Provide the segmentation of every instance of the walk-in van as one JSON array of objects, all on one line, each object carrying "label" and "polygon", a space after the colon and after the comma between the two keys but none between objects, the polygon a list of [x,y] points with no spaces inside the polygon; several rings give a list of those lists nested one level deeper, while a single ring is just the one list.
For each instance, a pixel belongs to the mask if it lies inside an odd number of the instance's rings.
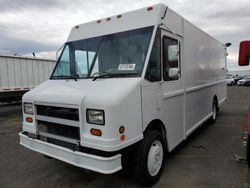
[{"label": "walk-in van", "polygon": [[171,151],[196,129],[207,120],[215,121],[219,107],[226,100],[226,45],[219,42],[195,26],[163,4],[156,5],[75,26],[72,30],[58,60],[50,79],[24,95],[23,100],[23,131],[19,134],[21,145],[50,157],[58,159],[79,167],[106,174],[114,173],[131,165],[140,182],[145,185],[153,185],[158,179],[162,171],[166,154]]}]

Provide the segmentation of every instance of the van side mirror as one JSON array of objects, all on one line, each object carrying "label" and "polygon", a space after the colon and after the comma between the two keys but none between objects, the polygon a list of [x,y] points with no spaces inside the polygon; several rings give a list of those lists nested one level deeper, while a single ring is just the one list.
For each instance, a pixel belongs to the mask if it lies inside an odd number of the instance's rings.
[{"label": "van side mirror", "polygon": [[175,67],[176,68],[169,68],[168,73],[169,78],[172,79],[178,79],[179,69]]},{"label": "van side mirror", "polygon": [[168,48],[168,61],[171,62],[178,61],[178,57],[179,53],[178,45],[170,45]]},{"label": "van side mirror", "polygon": [[230,43],[225,43],[225,46],[226,48],[231,46],[233,44],[229,42]]},{"label": "van side mirror", "polygon": [[241,41],[240,43],[239,54],[239,58],[238,62],[239,66],[247,66],[249,65],[250,57],[250,41]]}]

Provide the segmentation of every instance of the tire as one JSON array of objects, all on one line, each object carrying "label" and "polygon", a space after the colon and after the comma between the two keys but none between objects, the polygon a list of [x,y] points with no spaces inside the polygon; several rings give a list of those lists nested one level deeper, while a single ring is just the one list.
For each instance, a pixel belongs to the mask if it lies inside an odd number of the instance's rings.
[{"label": "tire", "polygon": [[210,121],[210,124],[214,124],[216,122],[218,109],[216,100],[214,99],[213,98],[212,111],[212,116],[209,121]]},{"label": "tire", "polygon": [[248,135],[247,143],[246,154],[248,166],[249,170],[250,168],[250,136]]},{"label": "tire", "polygon": [[142,185],[145,186],[150,186],[156,183],[159,178],[160,178],[161,174],[164,164],[166,153],[166,152],[162,135],[160,132],[153,130],[149,130],[151,131],[146,132],[144,139],[139,143],[136,152],[135,174],[138,182]]}]

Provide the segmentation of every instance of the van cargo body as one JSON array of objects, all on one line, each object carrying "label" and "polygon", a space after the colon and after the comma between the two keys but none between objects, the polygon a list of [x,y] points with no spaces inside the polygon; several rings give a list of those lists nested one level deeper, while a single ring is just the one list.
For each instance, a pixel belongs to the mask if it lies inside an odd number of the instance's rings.
[{"label": "van cargo body", "polygon": [[49,79],[49,77],[54,67],[56,62],[52,60],[50,60],[35,58],[22,57],[14,56],[0,55],[0,102],[9,102],[17,100],[21,100],[23,94],[36,86]]},{"label": "van cargo body", "polygon": [[138,181],[145,185],[153,185],[160,176],[164,164],[166,153],[171,151],[198,127],[206,121],[215,122],[220,105],[226,100],[226,47],[210,36],[167,7],[163,3],[153,6],[75,26],[72,30],[52,74],[50,79],[23,96],[23,130],[20,134],[20,144],[30,149],[77,166],[105,174],[113,173],[127,166],[132,166]]}]

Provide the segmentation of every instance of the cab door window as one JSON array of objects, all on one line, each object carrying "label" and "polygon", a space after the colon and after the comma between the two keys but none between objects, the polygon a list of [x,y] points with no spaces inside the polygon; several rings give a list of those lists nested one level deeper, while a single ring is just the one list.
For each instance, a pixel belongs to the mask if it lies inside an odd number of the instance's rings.
[{"label": "cab door window", "polygon": [[163,40],[163,77],[165,81],[167,81],[178,80],[180,77],[180,61],[179,63],[180,57],[180,50],[179,46],[178,41],[177,39],[171,38],[167,36],[164,36],[162,40]]},{"label": "cab door window", "polygon": [[160,81],[161,79],[161,32],[159,28],[156,33],[156,34],[153,46],[151,52],[150,58],[149,60],[147,69],[145,77],[148,80],[152,82]]}]

